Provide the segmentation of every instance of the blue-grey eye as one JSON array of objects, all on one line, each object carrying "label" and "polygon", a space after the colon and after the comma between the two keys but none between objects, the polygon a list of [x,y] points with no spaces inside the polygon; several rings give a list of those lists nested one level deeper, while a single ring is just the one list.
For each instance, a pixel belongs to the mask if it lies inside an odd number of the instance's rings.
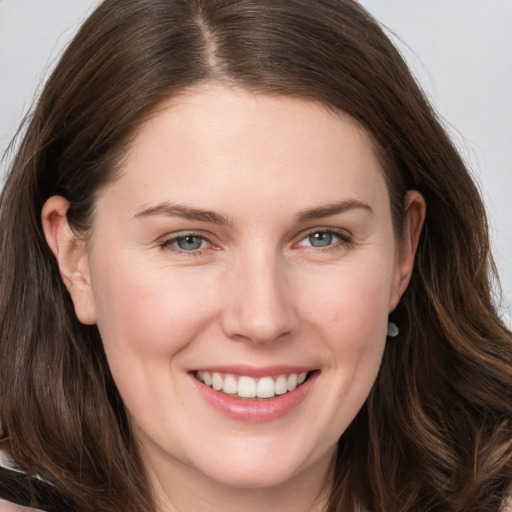
[{"label": "blue-grey eye", "polygon": [[332,245],[333,241],[333,233],[327,232],[316,232],[308,235],[308,241],[312,247],[326,247]]},{"label": "blue-grey eye", "polygon": [[175,242],[179,249],[186,251],[191,251],[200,249],[204,241],[202,237],[194,235],[189,235],[185,236],[176,238]]}]

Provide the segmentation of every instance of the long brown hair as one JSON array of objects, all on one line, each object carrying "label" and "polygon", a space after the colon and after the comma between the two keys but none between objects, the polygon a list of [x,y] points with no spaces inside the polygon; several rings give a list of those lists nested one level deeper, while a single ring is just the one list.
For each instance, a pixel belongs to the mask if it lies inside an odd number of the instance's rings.
[{"label": "long brown hair", "polygon": [[123,155],[136,129],[165,98],[194,84],[208,81],[234,85],[262,94],[286,94],[308,98],[349,114],[372,135],[387,176],[396,231],[399,237],[405,191],[418,189],[426,199],[427,213],[412,281],[391,319],[400,326],[400,336],[387,344],[379,376],[368,400],[340,440],[329,512],[405,512],[464,511],[495,512],[501,508],[512,479],[512,339],[493,307],[491,282],[494,270],[490,254],[485,213],[480,196],[464,164],[395,48],[372,17],[353,0],[105,0],[84,24],[49,79],[27,125],[2,194],[0,209],[0,404],[4,433],[0,445],[30,474],[37,473],[83,510],[128,511],[155,510],[150,485],[122,402],[110,374],[97,328],[79,323],[53,257],[45,243],[40,220],[41,208],[48,197],[59,193],[70,201],[68,219],[73,229],[86,234],[91,225],[95,193],[119,174]]}]

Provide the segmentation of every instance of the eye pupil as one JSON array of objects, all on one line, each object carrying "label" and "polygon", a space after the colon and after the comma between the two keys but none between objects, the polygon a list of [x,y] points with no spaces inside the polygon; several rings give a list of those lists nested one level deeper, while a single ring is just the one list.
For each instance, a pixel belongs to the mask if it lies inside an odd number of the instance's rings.
[{"label": "eye pupil", "polygon": [[333,236],[331,233],[323,232],[317,232],[309,235],[309,241],[313,247],[325,247],[331,245],[333,240]]},{"label": "eye pupil", "polygon": [[179,248],[183,250],[196,250],[200,248],[203,240],[199,237],[194,235],[189,235],[182,237],[178,238],[176,242]]}]

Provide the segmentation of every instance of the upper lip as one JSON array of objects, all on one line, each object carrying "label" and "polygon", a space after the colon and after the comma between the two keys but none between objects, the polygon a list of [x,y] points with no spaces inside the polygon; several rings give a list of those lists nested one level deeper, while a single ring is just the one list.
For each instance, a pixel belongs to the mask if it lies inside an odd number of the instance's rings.
[{"label": "upper lip", "polygon": [[284,374],[300,373],[313,371],[316,368],[296,365],[278,365],[259,367],[248,365],[238,364],[240,365],[225,365],[203,366],[195,368],[192,372],[202,371],[204,372],[228,374],[258,378],[269,376],[278,376]]}]

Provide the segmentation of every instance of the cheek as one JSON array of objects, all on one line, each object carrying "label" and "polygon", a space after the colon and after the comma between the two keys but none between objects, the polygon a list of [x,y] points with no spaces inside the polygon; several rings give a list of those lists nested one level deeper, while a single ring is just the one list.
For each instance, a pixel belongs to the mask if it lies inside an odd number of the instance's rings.
[{"label": "cheek", "polygon": [[386,323],[392,280],[392,268],[381,265],[364,264],[340,269],[323,276],[316,275],[314,279],[306,281],[308,285],[302,286],[302,292],[305,308],[309,310],[310,314],[322,319],[326,326],[336,326],[348,335],[343,337],[348,339],[361,338],[358,334],[371,333],[376,329],[381,330]]},{"label": "cheek", "polygon": [[[210,281],[208,275],[190,272],[178,272],[161,269],[145,269],[142,265],[130,264],[123,265],[118,263],[114,271],[107,274],[99,269],[94,294],[98,312],[98,325],[107,353],[117,350],[139,353],[144,357],[159,357],[167,353],[172,354],[181,349],[198,332],[208,323],[214,314],[218,301],[214,293],[215,288]],[[125,267],[131,271],[122,271]]]},{"label": "cheek", "polygon": [[318,336],[324,342],[314,347],[315,351],[325,350],[324,355],[330,359],[336,385],[336,396],[343,397],[349,395],[357,403],[361,405],[369,392],[378,372],[386,339],[388,305],[392,279],[392,268],[381,265],[365,265],[344,269],[325,277],[308,283],[303,289],[302,295],[308,314],[310,336]]},{"label": "cheek", "polygon": [[213,293],[216,288],[208,283],[208,276],[190,273],[173,272],[168,269],[149,269],[133,263],[124,265],[117,260],[114,272],[107,272],[97,269],[94,293],[98,311],[97,322],[112,375],[127,408],[135,418],[150,416],[155,422],[167,422],[169,411],[161,405],[168,400],[167,391],[178,387],[176,376],[180,374],[180,353],[200,334],[215,315],[215,310],[219,302]]}]

